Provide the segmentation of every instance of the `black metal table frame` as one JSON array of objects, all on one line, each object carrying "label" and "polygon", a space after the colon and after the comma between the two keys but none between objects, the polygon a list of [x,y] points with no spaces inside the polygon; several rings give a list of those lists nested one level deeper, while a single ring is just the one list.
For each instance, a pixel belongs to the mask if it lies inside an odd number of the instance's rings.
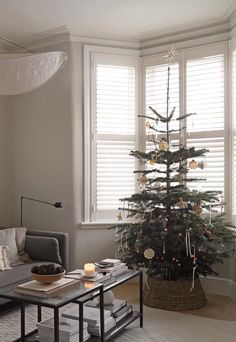
[{"label": "black metal table frame", "polygon": [[[31,336],[37,333],[38,329],[35,329],[26,334],[25,331],[25,306],[28,304],[37,305],[37,320],[39,323],[42,319],[42,307],[47,307],[53,309],[54,313],[54,342],[59,342],[59,312],[60,308],[68,304],[77,300],[81,297],[91,294],[96,290],[98,290],[101,303],[100,317],[101,323],[101,342],[104,342],[104,294],[103,285],[101,284],[96,287],[97,288],[92,288],[84,293],[86,294],[81,294],[77,296],[72,299],[69,299],[61,304],[56,306],[51,304],[44,303],[40,304],[36,300],[32,299],[24,299],[26,298],[18,299],[14,299],[14,301],[20,305],[21,309],[20,328],[21,332],[21,336],[12,342],[26,342],[26,338]],[[83,302],[78,302],[79,308],[79,342],[83,342]],[[13,300],[10,296],[4,295],[4,298],[7,298]]]},{"label": "black metal table frame", "polygon": [[[143,275],[142,271],[139,271],[139,272],[133,275],[128,278],[113,284],[113,283],[102,288],[103,294],[108,291],[126,282],[131,279],[136,277],[139,276],[139,310],[140,316],[139,314],[140,327],[143,328]],[[104,296],[102,295],[101,297],[101,288],[100,291],[100,318],[101,322],[100,329],[101,336],[100,337],[100,341],[102,342],[106,341],[105,337],[104,320]],[[79,304],[79,317],[83,317],[83,306],[86,302],[91,300],[91,299],[96,297],[98,295],[93,295],[92,297],[88,298],[81,297],[80,299],[73,301],[74,302]],[[83,321],[79,320],[79,342],[83,342]]]},{"label": "black metal table frame", "polygon": [[[42,319],[42,307],[47,307],[53,309],[54,313],[54,342],[59,342],[59,312],[60,308],[70,303],[77,303],[79,307],[78,314],[79,312],[79,342],[83,342],[83,307],[84,303],[98,296],[100,300],[100,341],[103,342],[105,341],[104,316],[104,292],[109,290],[124,283],[133,278],[139,276],[139,313],[140,327],[143,328],[143,275],[142,271],[140,271],[127,278],[113,284],[108,285],[104,288],[103,284],[98,285],[95,289],[92,288],[85,293],[77,296],[72,299],[69,299],[60,304],[56,306],[52,304],[48,303],[44,303],[40,304],[32,298],[28,299],[22,298],[18,299],[14,299],[14,301],[20,304],[21,310],[21,330],[21,337],[17,338],[12,342],[26,342],[26,338],[31,336],[37,333],[38,329],[35,329],[26,334],[25,331],[25,306],[28,304],[37,305],[37,320],[39,323]],[[5,295],[0,295],[1,296],[13,300],[12,298]],[[83,299],[84,296],[88,299]],[[94,294],[95,290],[98,292]]]}]

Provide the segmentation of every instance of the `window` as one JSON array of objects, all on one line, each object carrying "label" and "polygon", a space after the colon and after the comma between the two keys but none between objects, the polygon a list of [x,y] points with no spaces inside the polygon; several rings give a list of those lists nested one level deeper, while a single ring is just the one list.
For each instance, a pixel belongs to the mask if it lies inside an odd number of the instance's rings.
[{"label": "window", "polygon": [[[86,220],[97,222],[116,222],[117,210],[122,204],[119,199],[129,196],[137,190],[137,175],[132,172],[138,168],[135,158],[129,155],[130,151],[136,149],[149,151],[151,147],[152,134],[157,134],[145,126],[145,119],[138,118],[138,114],[152,115],[149,105],[162,113],[166,112],[167,74],[168,65],[163,55],[139,58],[133,54],[128,57],[127,52],[106,54],[99,52],[91,53],[89,112],[91,120],[89,130],[92,142],[86,159],[90,159],[90,171],[87,175],[87,186],[85,190],[89,198]],[[185,128],[180,135],[175,130],[179,127],[180,121],[176,120],[172,122],[172,139],[173,145],[180,140],[187,145],[210,150],[202,160],[195,159],[202,168],[190,171],[192,177],[204,178],[206,181],[187,184],[193,188],[204,191],[211,190],[219,190],[226,201],[228,192],[225,177],[228,173],[228,166],[226,148],[228,142],[225,130],[227,120],[226,85],[225,78],[227,74],[227,45],[223,43],[205,47],[199,47],[178,51],[175,61],[171,66],[170,81],[170,108],[176,107],[174,117],[192,112],[197,114],[187,118],[183,124]],[[140,73],[139,61],[143,62]],[[89,184],[92,184],[89,192]]]},{"label": "window", "polygon": [[234,48],[232,54],[232,117],[233,124],[232,126],[233,136],[232,149],[233,147],[232,156],[233,156],[232,161],[232,209],[233,223],[236,224],[236,48]]},{"label": "window", "polygon": [[92,167],[92,182],[91,195],[92,203],[91,221],[116,221],[117,210],[120,205],[120,198],[131,195],[135,190],[135,180],[132,172],[135,168],[135,159],[129,156],[129,151],[136,149],[136,115],[137,111],[136,102],[136,88],[137,58],[128,56],[116,55],[109,55],[98,53],[94,53],[92,57],[91,92],[91,111],[92,119],[91,123],[92,137],[91,153]]},{"label": "window", "polygon": [[192,113],[196,112],[196,114],[188,118],[187,127],[187,140],[188,146],[194,146],[197,148],[205,148],[209,150],[206,156],[203,160],[195,159],[203,165],[203,169],[199,168],[190,172],[191,176],[206,179],[206,181],[196,183],[191,185],[196,189],[205,191],[214,190],[222,192],[221,198],[223,199],[224,189],[224,166],[225,162],[224,155],[224,116],[225,112],[224,95],[224,54],[216,54],[218,55],[209,56],[193,59],[186,60],[186,103],[187,113]]},{"label": "window", "polygon": [[[177,53],[177,63],[171,64],[170,71],[170,110],[176,105],[175,118],[186,113],[196,113],[195,115],[188,117],[182,125],[187,128],[181,132],[182,138],[173,132],[171,141],[173,145],[181,138],[181,141],[189,147],[194,146],[196,149],[201,148],[205,148],[209,150],[205,157],[200,159],[196,159],[200,166],[203,166],[189,172],[188,176],[204,179],[207,181],[187,183],[189,187],[201,191],[215,190],[221,192],[218,199],[222,200],[225,192],[225,164],[225,118],[226,114],[225,105],[225,56],[226,50],[224,46],[208,48],[191,49]],[[166,108],[167,66],[163,57],[154,57],[148,58],[144,62],[145,81],[146,79],[145,92],[146,110],[149,116],[148,108],[150,105],[165,114]],[[179,121],[174,121],[172,129],[178,128]],[[147,150],[150,150],[149,137],[147,133]]]}]

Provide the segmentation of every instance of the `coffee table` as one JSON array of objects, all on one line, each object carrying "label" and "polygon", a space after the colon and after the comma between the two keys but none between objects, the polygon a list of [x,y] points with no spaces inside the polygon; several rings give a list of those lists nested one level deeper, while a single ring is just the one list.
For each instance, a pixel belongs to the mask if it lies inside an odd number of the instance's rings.
[{"label": "coffee table", "polygon": [[[79,342],[83,342],[83,305],[88,301],[99,296],[100,302],[100,321],[101,325],[100,330],[100,338],[95,337],[91,337],[91,342],[99,341],[103,342],[109,340],[125,327],[138,318],[140,319],[140,327],[143,327],[143,276],[141,271],[127,270],[127,272],[116,278],[114,282],[105,286],[99,283],[93,283],[84,281],[80,281],[71,287],[51,298],[41,298],[34,296],[30,296],[17,293],[14,290],[15,286],[23,282],[16,283],[5,287],[0,288],[0,297],[9,299],[20,304],[21,310],[20,327],[21,325],[21,336],[12,342],[18,342],[35,341],[31,338],[37,334],[37,328],[26,335],[25,330],[25,306],[28,304],[32,304],[37,306],[37,320],[39,323],[42,319],[42,307],[52,308],[54,313],[54,342],[59,342],[59,309],[70,303],[78,303],[79,327]],[[139,286],[140,306],[139,311],[135,311],[119,322],[116,326],[106,333],[104,333],[104,292],[122,284],[135,277],[139,277]]]}]

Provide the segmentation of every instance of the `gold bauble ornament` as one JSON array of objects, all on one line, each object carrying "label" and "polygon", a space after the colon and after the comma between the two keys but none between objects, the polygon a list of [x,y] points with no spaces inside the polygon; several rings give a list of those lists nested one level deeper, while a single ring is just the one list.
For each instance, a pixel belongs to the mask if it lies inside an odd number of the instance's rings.
[{"label": "gold bauble ornament", "polygon": [[204,228],[203,233],[203,234],[206,238],[210,240],[211,239],[212,239],[213,234],[208,228]]},{"label": "gold bauble ornament", "polygon": [[143,254],[145,258],[150,260],[151,259],[155,256],[155,251],[151,248],[149,248],[145,250]]},{"label": "gold bauble ornament", "polygon": [[168,144],[166,140],[162,139],[159,143],[159,147],[160,151],[166,151],[167,150],[169,145]]},{"label": "gold bauble ornament", "polygon": [[192,169],[196,169],[198,166],[198,162],[193,159],[193,160],[189,162],[189,168]]},{"label": "gold bauble ornament", "polygon": [[153,165],[157,162],[153,159],[152,159],[148,161],[150,165]]},{"label": "gold bauble ornament", "polygon": [[183,200],[180,196],[179,201],[180,202],[177,202],[178,207],[182,209],[187,208],[188,205],[187,202],[183,201]]},{"label": "gold bauble ornament", "polygon": [[148,178],[144,175],[143,175],[139,177],[139,180],[140,184],[144,185],[148,182]]},{"label": "gold bauble ornament", "polygon": [[201,214],[203,209],[202,208],[200,204],[198,204],[194,206],[193,205],[192,210],[195,214],[200,215]]}]

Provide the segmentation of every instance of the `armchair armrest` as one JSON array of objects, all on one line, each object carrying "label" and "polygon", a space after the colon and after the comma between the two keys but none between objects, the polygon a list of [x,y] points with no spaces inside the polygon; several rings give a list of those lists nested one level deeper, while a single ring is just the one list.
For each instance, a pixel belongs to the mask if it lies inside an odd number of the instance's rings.
[{"label": "armchair armrest", "polygon": [[[61,263],[63,267],[67,270],[68,268],[69,243],[68,234],[66,233],[60,232],[33,230],[28,230],[27,233],[26,238],[26,242],[29,237],[34,237],[49,238],[56,239],[58,243],[59,249],[58,253],[61,259]],[[46,240],[41,240],[40,247],[40,251],[41,249],[40,255],[44,254],[43,253],[41,247],[43,242],[43,245]],[[27,248],[28,248],[28,242],[26,248],[26,249],[29,254],[31,254],[30,253]],[[54,243],[56,242],[53,239]],[[49,243],[53,243],[52,241]],[[55,244],[54,247],[56,248]]]}]

